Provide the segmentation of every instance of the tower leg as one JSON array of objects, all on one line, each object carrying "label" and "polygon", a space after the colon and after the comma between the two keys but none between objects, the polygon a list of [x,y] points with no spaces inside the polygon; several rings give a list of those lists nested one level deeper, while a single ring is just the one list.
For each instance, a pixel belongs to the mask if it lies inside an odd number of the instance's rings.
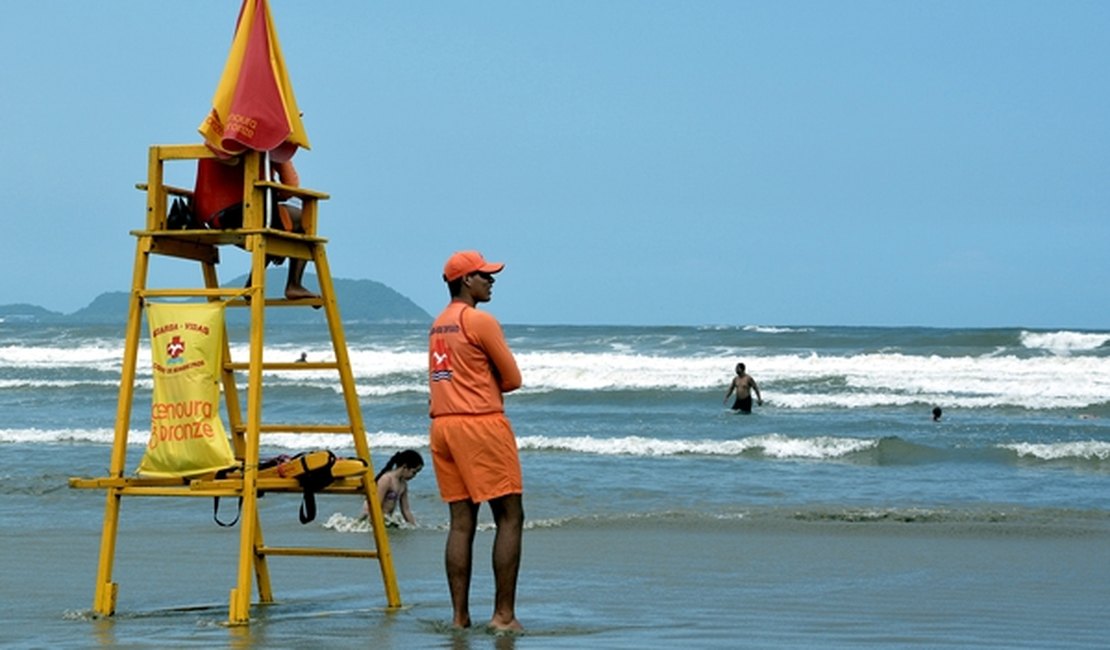
[{"label": "tower leg", "polygon": [[[315,263],[329,328],[337,363],[347,411],[352,430],[357,455],[369,465],[371,461],[361,409],[358,403],[355,383],[351,369],[349,355],[326,254],[322,245],[313,245],[313,259]],[[389,608],[400,608],[401,600],[383,516],[372,473],[364,475],[364,488],[368,500],[372,532]]]},{"label": "tower leg", "polygon": [[253,235],[248,238],[247,247],[252,253],[250,298],[251,302],[250,345],[247,398],[247,415],[242,495],[242,508],[237,588],[232,590],[229,612],[229,624],[249,624],[249,611],[252,581],[257,556],[255,545],[260,538],[257,483],[259,458],[260,428],[262,409],[262,369],[265,324],[266,242],[262,235]]},{"label": "tower leg", "polygon": [[256,532],[254,546],[255,550],[254,559],[254,563],[255,577],[257,581],[259,600],[262,603],[273,603],[273,596],[267,559],[265,555],[256,551],[264,546],[262,530],[260,521],[257,521],[255,528]]},{"label": "tower leg", "polygon": [[[128,311],[128,319],[114,432],[113,448],[108,475],[113,478],[123,478],[126,466],[126,453],[136,371],[138,346],[142,320],[140,292],[145,288],[149,262],[150,239],[143,237],[138,239]],[[107,491],[93,608],[96,613],[107,616],[114,614],[118,587],[112,580],[121,498],[121,488],[111,488]]]}]

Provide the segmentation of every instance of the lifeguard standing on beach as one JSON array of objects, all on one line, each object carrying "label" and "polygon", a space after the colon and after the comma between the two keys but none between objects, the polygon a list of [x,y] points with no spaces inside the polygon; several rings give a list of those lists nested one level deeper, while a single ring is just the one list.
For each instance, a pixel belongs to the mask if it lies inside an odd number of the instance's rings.
[{"label": "lifeguard standing on beach", "polygon": [[430,447],[441,498],[449,504],[450,524],[445,553],[447,575],[453,608],[453,626],[465,628],[471,625],[468,603],[474,539],[480,502],[488,501],[497,527],[492,551],[495,586],[495,606],[489,626],[495,630],[517,631],[523,629],[515,616],[515,594],[520,561],[524,514],[522,504],[522,475],[515,435],[504,413],[503,394],[520,388],[523,379],[496,318],[475,308],[477,304],[490,301],[494,275],[502,270],[505,264],[487,262],[477,250],[454,253],[445,264],[443,275],[452,300],[436,319],[429,333]]}]

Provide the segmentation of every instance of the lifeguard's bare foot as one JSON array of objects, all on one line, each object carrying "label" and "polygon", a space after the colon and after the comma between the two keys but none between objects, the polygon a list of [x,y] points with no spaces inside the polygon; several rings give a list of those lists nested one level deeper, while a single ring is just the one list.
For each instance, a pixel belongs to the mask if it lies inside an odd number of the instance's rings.
[{"label": "lifeguard's bare foot", "polygon": [[459,629],[466,629],[471,627],[471,620],[468,615],[466,618],[460,617],[456,617],[452,622],[452,627]]},{"label": "lifeguard's bare foot", "polygon": [[487,626],[491,631],[500,633],[505,632],[519,633],[524,631],[522,624],[514,617],[507,621],[495,617],[489,621]]},{"label": "lifeguard's bare foot", "polygon": [[287,286],[285,290],[285,297],[290,300],[309,299],[316,299],[320,297],[319,295],[309,290],[302,286]]}]

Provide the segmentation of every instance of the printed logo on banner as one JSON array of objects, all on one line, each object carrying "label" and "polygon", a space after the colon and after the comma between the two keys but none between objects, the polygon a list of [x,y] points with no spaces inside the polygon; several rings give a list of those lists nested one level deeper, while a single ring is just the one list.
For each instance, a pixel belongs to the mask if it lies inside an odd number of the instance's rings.
[{"label": "printed logo on banner", "polygon": [[171,358],[166,362],[171,364],[180,363],[184,361],[182,357],[185,351],[185,344],[180,337],[175,335],[171,341],[166,345],[166,354]]}]

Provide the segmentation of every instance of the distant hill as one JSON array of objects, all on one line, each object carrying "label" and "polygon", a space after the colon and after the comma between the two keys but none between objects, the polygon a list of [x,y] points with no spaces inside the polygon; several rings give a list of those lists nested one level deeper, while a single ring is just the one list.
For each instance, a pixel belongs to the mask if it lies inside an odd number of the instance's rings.
[{"label": "distant hill", "polygon": [[[376,281],[333,278],[341,317],[346,322],[387,323],[426,323],[432,320],[432,316],[408,298],[382,283]],[[67,315],[30,304],[16,304],[0,305],[0,319],[11,322],[102,324],[125,324],[127,317],[129,293],[122,291],[99,294],[87,307]],[[323,319],[322,310],[287,308],[267,310],[266,322],[291,324],[317,322]],[[267,276],[268,293],[270,297],[280,297],[287,271],[283,266],[268,270]],[[227,319],[229,323],[247,322],[249,315],[246,309],[228,310]],[[316,290],[319,284],[315,275],[306,272],[304,285]],[[228,282],[223,286],[243,286],[246,281],[246,274]]]},{"label": "distant hill", "polygon": [[67,317],[63,314],[51,311],[41,307],[24,303],[0,305],[0,318],[8,322],[32,322],[55,323],[65,321]]}]

